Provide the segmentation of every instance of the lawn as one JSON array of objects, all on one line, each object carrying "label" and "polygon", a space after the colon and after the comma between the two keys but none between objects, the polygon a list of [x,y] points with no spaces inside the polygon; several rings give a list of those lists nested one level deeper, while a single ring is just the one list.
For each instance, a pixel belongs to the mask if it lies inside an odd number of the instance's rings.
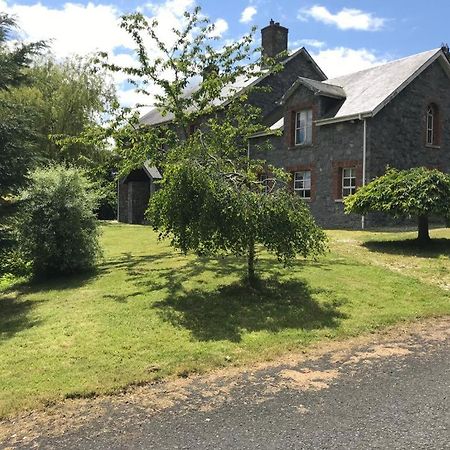
[{"label": "lawn", "polygon": [[156,235],[148,227],[112,224],[103,225],[104,258],[97,274],[41,284],[18,285],[8,288],[4,282],[0,298],[0,416],[10,415],[26,409],[38,407],[60,399],[114,392],[128,385],[170,376],[185,376],[215,368],[249,363],[273,358],[290,350],[297,350],[320,340],[343,338],[403,321],[424,317],[450,314],[450,229],[433,230],[432,236],[438,239],[430,249],[417,248],[406,239],[414,237],[413,233],[398,233],[335,231],[329,232],[331,252],[317,261],[298,260],[293,267],[284,268],[268,255],[260,254],[259,267],[265,280],[259,291],[249,291],[238,282],[244,271],[243,261],[234,258],[208,259],[180,255],[164,242],[158,242]]}]

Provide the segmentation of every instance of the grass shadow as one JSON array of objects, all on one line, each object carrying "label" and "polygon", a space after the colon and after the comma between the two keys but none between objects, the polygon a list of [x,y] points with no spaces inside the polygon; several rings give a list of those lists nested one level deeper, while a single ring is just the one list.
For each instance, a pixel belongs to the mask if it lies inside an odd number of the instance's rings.
[{"label": "grass shadow", "polygon": [[211,292],[199,290],[195,290],[176,296],[170,296],[154,305],[162,319],[169,322],[174,326],[190,330],[194,339],[201,341],[220,340],[228,340],[234,342],[239,342],[243,333],[263,330],[275,333],[284,329],[293,328],[309,330],[327,327],[336,327],[344,316],[338,309],[341,303],[337,301],[324,304],[319,304],[313,297],[320,291],[312,291],[304,281],[278,281],[274,279],[262,281],[259,288],[253,289],[239,281]]},{"label": "grass shadow", "polygon": [[35,306],[35,302],[28,300],[19,300],[13,297],[0,298],[0,341],[8,339],[12,337],[17,333],[25,329],[30,328],[39,324],[39,321],[29,319],[29,311]]},{"label": "grass shadow", "polygon": [[426,243],[422,243],[416,239],[385,241],[368,241],[362,244],[364,247],[373,252],[377,252],[398,255],[410,256],[426,258],[437,258],[441,256],[450,256],[450,239],[433,239]]}]

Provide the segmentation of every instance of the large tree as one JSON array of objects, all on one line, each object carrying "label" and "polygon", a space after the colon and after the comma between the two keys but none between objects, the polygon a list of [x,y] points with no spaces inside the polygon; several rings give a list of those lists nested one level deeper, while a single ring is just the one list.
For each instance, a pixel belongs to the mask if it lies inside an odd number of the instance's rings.
[{"label": "large tree", "polygon": [[[214,255],[224,253],[247,256],[248,280],[252,284],[256,281],[255,266],[257,248],[261,245],[286,263],[299,254],[303,256],[320,254],[324,249],[326,244],[325,234],[316,225],[306,205],[284,187],[290,176],[283,171],[249,158],[248,150],[249,138],[252,134],[265,128],[261,123],[260,110],[248,103],[248,96],[257,88],[251,87],[252,81],[263,74],[260,61],[256,59],[252,32],[238,41],[220,47],[215,44],[214,26],[201,16],[199,8],[184,14],[185,21],[182,30],[173,30],[173,39],[169,45],[158,36],[158,22],[149,23],[143,15],[135,14],[124,17],[122,25],[130,34],[137,46],[138,65],[131,67],[119,67],[104,60],[104,66],[112,70],[125,72],[141,93],[148,94],[169,122],[165,127],[142,127],[135,118],[118,129],[114,135],[127,163],[124,167],[125,172],[138,166],[148,159],[163,169],[161,188],[152,198],[147,218],[162,237],[170,237],[173,245],[185,252],[192,250],[199,254]],[[274,61],[265,61],[275,70],[279,68]]]},{"label": "large tree", "polygon": [[31,81],[28,71],[33,57],[46,46],[42,42],[27,44],[19,43],[15,45],[11,44],[11,35],[15,30],[16,24],[13,18],[4,14],[0,14],[0,197],[13,192],[19,188],[23,182],[26,173],[36,156],[33,142],[36,136],[36,131],[34,127],[35,111],[29,108],[26,103],[16,101],[10,93],[21,86],[28,85]]},{"label": "large tree", "polygon": [[407,170],[388,169],[385,175],[379,177],[362,187],[353,195],[345,198],[345,212],[351,213],[365,214],[371,212],[380,212],[389,214],[397,218],[416,217],[418,224],[418,241],[423,242],[430,241],[429,228],[429,216],[439,216],[445,218],[450,218],[450,176],[439,171],[421,167]]},{"label": "large tree", "polygon": [[[39,148],[42,156],[45,160],[58,163],[67,163],[85,168],[94,166],[103,159],[102,152],[105,146],[99,146],[77,140],[86,130],[97,127],[107,120],[117,103],[116,92],[111,78],[103,71],[99,71],[91,57],[85,57],[73,56],[57,62],[50,54],[35,63],[29,73],[33,85],[17,94],[27,97],[38,113],[38,119],[36,124],[39,134]],[[69,141],[67,137],[76,138]]]}]

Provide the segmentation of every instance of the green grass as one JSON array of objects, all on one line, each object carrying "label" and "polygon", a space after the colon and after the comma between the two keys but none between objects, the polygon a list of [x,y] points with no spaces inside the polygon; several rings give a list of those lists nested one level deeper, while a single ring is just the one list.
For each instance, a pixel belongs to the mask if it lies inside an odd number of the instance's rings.
[{"label": "green grass", "polygon": [[11,279],[0,284],[0,396],[0,416],[9,415],[28,408],[34,408],[59,399],[113,392],[128,385],[174,375],[183,376],[190,373],[273,358],[290,350],[299,349],[319,340],[352,336],[402,321],[423,317],[450,314],[449,272],[450,229],[434,230],[432,234],[440,239],[439,244],[428,250],[416,247],[412,241],[404,242],[414,234],[331,231],[331,252],[316,262],[299,260],[292,268],[284,268],[266,254],[260,255],[259,266],[264,279],[259,290],[250,291],[238,281],[245,272],[242,260],[231,258],[215,260],[180,255],[165,243],[159,241],[148,227],[110,224],[103,227],[104,259],[96,275],[34,284],[11,285]]}]

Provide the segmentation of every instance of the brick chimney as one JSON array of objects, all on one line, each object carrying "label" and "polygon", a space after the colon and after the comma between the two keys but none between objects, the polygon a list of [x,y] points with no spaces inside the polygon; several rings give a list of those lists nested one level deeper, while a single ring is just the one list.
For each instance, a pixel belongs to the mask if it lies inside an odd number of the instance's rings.
[{"label": "brick chimney", "polygon": [[288,29],[282,26],[281,26],[279,22],[274,22],[272,18],[269,25],[261,30],[262,42],[262,54],[263,58],[265,57],[274,58],[282,52],[287,51],[288,45]]}]

